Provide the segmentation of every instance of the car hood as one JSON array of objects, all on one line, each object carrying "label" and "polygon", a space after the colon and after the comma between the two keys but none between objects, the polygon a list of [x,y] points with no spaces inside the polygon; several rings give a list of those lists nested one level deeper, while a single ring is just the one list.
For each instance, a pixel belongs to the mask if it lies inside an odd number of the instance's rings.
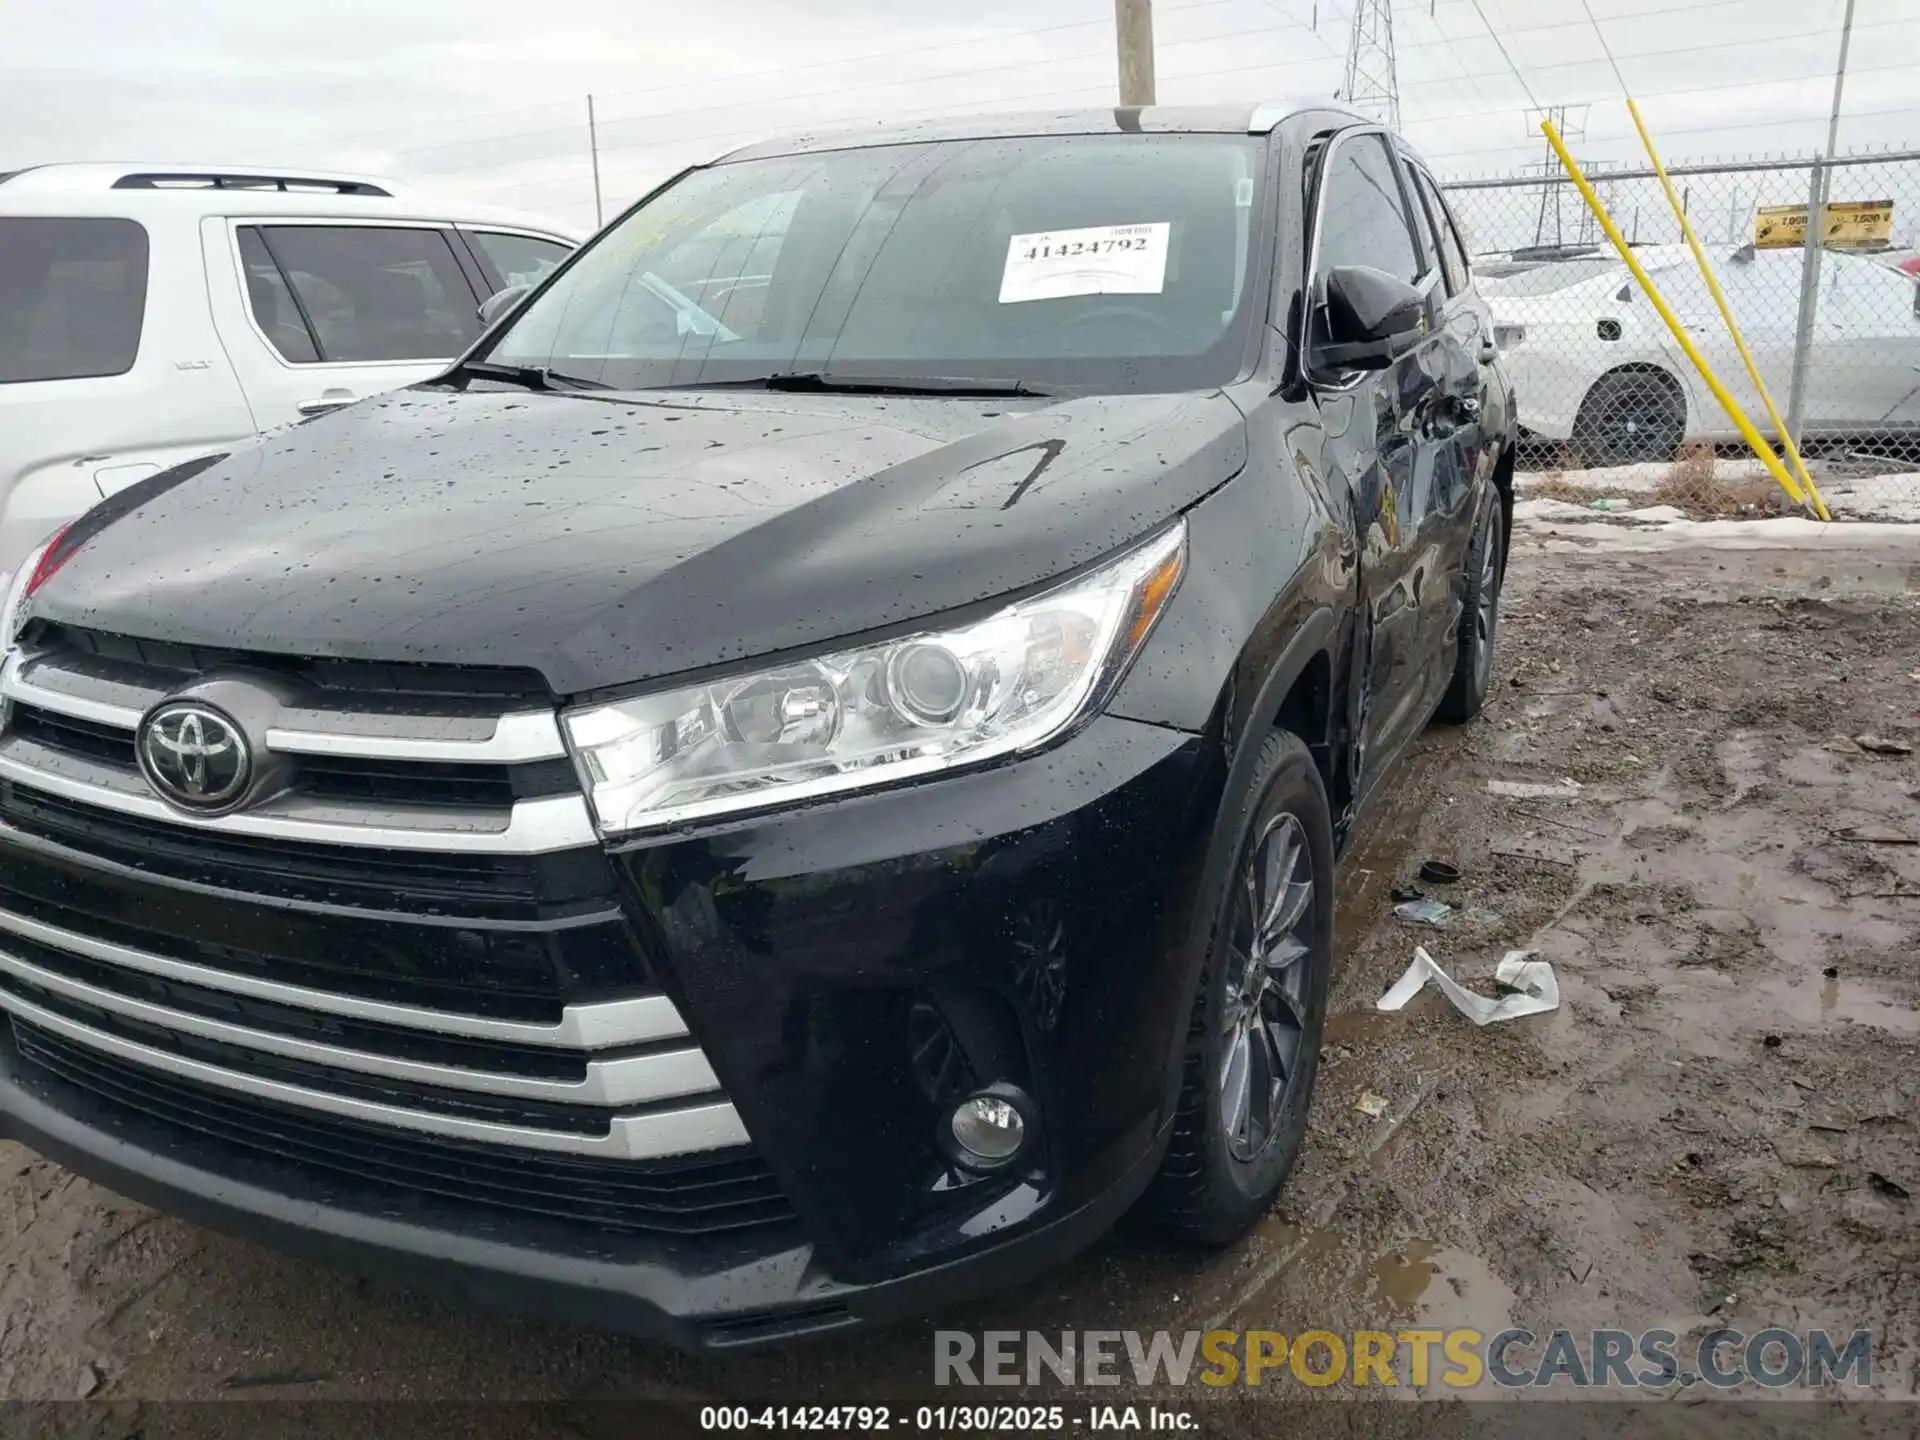
[{"label": "car hood", "polygon": [[315,656],[533,668],[561,695],[627,684],[897,625],[1034,586],[1142,536],[1233,475],[1246,461],[1242,415],[1223,394],[1113,396],[1051,401],[796,395],[761,392],[658,392],[617,400],[585,395],[420,389],[377,398],[245,447],[208,468],[181,467],[125,490],[75,525],[71,556],[33,598],[31,615],[159,641]]}]

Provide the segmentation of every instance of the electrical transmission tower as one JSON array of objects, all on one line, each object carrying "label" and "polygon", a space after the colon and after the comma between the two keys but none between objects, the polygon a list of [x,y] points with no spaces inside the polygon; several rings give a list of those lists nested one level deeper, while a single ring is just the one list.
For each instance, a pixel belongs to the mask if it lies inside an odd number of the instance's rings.
[{"label": "electrical transmission tower", "polygon": [[1392,128],[1399,129],[1399,99],[1390,0],[1355,0],[1346,62],[1345,77],[1338,96],[1356,110]]},{"label": "electrical transmission tower", "polygon": [[[1559,246],[1566,243],[1562,211],[1562,201],[1568,187],[1558,181],[1565,173],[1551,144],[1547,141],[1545,158],[1537,165],[1542,177],[1534,242],[1535,246]],[[1541,119],[1550,120],[1561,137],[1571,148],[1585,138],[1590,104],[1552,106],[1529,112],[1528,131],[1538,134]],[[1592,239],[1587,213],[1583,209],[1580,239],[1584,242]]]}]

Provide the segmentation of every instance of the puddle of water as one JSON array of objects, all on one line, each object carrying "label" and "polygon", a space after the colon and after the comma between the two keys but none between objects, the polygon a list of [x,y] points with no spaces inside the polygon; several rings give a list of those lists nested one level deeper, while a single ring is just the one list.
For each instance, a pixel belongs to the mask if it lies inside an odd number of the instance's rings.
[{"label": "puddle of water", "polygon": [[1856,1024],[1904,1035],[1920,1035],[1920,1008],[1891,998],[1862,983],[1844,977],[1801,979],[1777,977],[1751,982],[1732,982],[1697,971],[1689,973],[1670,972],[1662,981],[1658,1005],[1666,1014],[1668,1031],[1696,1054],[1719,1056],[1750,1044],[1755,1031],[1774,1029],[1832,1033]]},{"label": "puddle of water", "polygon": [[[1366,1321],[1390,1332],[1411,1327],[1444,1330],[1471,1328],[1488,1337],[1510,1326],[1517,1296],[1499,1277],[1485,1259],[1468,1251],[1416,1238],[1397,1251],[1379,1257],[1371,1268],[1372,1288]],[[1436,1379],[1416,1393],[1461,1395]]]},{"label": "puddle of water", "polygon": [[1382,1301],[1398,1315],[1411,1316],[1442,1268],[1432,1258],[1440,1248],[1430,1241],[1416,1239],[1409,1242],[1402,1251],[1379,1256],[1372,1267],[1374,1299]]},{"label": "puddle of water", "polygon": [[1920,1034],[1920,1009],[1888,999],[1861,983],[1840,977],[1823,979],[1818,983],[1780,979],[1762,981],[1756,988],[1775,1003],[1782,1014],[1805,1027],[1851,1022],[1904,1034]]}]

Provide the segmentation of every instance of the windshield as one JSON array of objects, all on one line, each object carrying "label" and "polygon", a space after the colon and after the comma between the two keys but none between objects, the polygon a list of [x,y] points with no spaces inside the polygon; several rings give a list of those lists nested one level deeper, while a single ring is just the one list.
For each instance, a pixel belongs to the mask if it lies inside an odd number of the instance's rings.
[{"label": "windshield", "polygon": [[1113,390],[1185,389],[1228,382],[1244,355],[1263,142],[1252,137],[1205,134],[1030,137],[890,146],[724,163],[693,172],[609,229],[539,295],[487,352],[494,362],[538,367],[623,389],[751,381],[777,374],[814,372],[852,379],[977,378]]}]

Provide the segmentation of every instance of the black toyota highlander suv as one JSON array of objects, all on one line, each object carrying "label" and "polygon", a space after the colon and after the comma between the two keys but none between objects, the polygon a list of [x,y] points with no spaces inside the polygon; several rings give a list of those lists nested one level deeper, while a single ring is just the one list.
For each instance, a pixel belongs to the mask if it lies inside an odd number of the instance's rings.
[{"label": "black toyota highlander suv", "polygon": [[[1301,1142],[1333,959],[1334,856],[1428,718],[1469,719],[1487,688],[1510,509],[1515,411],[1456,225],[1429,171],[1392,133],[1321,105],[1001,118],[759,144],[686,172],[643,199],[531,293],[498,299],[489,333],[443,377],[134,484],[49,541],[7,585],[0,769],[0,1131],[121,1192],[200,1221],[405,1279],[707,1348],[756,1343],[914,1312],[1051,1266],[1133,1208],[1179,1237],[1225,1243],[1268,1208]],[[312,328],[345,322],[298,270],[276,276]]]}]

